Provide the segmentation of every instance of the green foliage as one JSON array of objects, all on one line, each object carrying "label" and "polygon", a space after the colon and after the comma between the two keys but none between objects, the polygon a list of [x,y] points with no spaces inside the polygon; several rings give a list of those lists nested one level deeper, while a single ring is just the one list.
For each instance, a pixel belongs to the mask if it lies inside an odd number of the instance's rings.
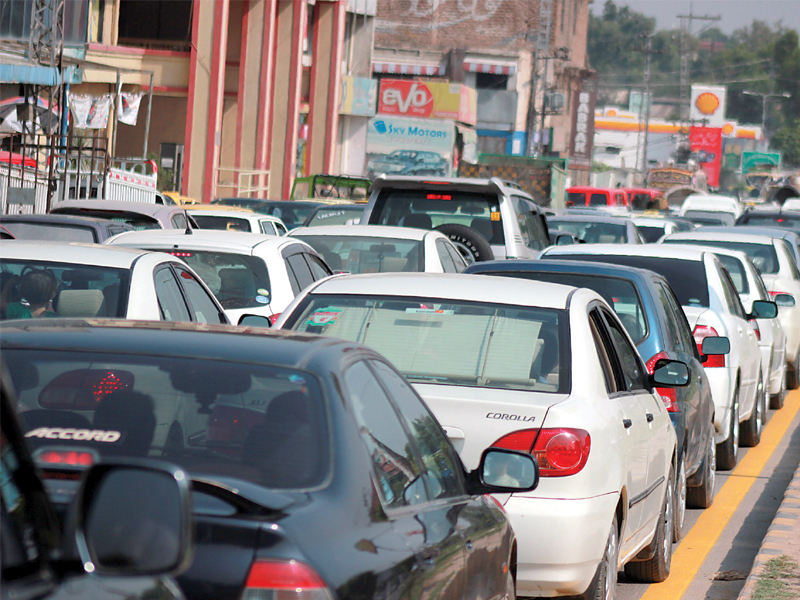
[{"label": "green foliage", "polygon": [[795,593],[797,578],[796,568],[799,566],[786,555],[771,559],[767,562],[763,571],[757,579],[752,598],[754,600],[789,600],[797,597]]},{"label": "green foliage", "polygon": [[800,119],[796,119],[792,125],[783,127],[776,132],[771,140],[771,144],[772,148],[783,153],[783,163],[788,166],[796,167],[800,167]]}]

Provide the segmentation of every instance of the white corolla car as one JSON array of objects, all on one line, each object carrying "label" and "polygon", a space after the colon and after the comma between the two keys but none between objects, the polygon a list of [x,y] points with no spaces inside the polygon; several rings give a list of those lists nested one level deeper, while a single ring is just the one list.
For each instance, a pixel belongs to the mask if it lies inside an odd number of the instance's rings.
[{"label": "white corolla car", "polygon": [[523,596],[564,596],[590,592],[591,597],[613,597],[619,567],[640,581],[659,582],[668,576],[671,559],[676,453],[676,437],[668,412],[654,387],[656,381],[675,387],[688,383],[687,365],[676,361],[659,361],[651,377],[623,326],[602,298],[589,289],[500,277],[453,274],[385,274],[336,276],[311,286],[284,312],[277,325],[285,329],[322,334],[363,343],[386,356],[414,386],[437,417],[469,470],[478,464],[481,453],[490,445],[529,452],[537,458],[541,479],[535,492],[500,497],[518,536],[517,593]]},{"label": "white corolla car", "polygon": [[[179,321],[218,324],[229,323],[222,307],[200,277],[180,259],[164,253],[90,244],[16,240],[3,242],[0,252],[0,272],[3,284],[2,318],[29,318],[42,307],[35,297],[24,297],[46,289],[53,302],[46,304],[47,298],[40,298],[45,304],[42,316],[70,318],[117,318],[143,320]],[[27,279],[39,280],[32,287],[27,284]]]},{"label": "white corolla car", "polygon": [[467,265],[458,250],[448,237],[438,231],[411,228],[374,225],[302,227],[292,230],[291,237],[305,241],[319,252],[334,271],[344,271],[354,274],[384,272],[462,272]]},{"label": "white corolla car", "polygon": [[[660,243],[675,244],[686,244],[722,247],[745,252],[751,258],[758,269],[770,295],[774,297],[779,307],[779,318],[786,335],[787,389],[800,389],[800,273],[790,243],[782,237],[749,233],[745,227],[742,233],[696,231],[666,236]],[[787,294],[793,297],[788,299]]]},{"label": "white corolla car", "polygon": [[[709,356],[703,364],[709,380],[715,407],[714,419],[717,447],[717,467],[721,470],[730,470],[736,465],[739,445],[740,422],[747,428],[757,429],[756,399],[767,391],[761,376],[761,355],[755,333],[748,321],[751,316],[744,309],[729,274],[711,248],[673,247],[662,245],[621,246],[610,244],[552,247],[539,256],[543,259],[573,259],[605,262],[648,269],[660,274],[666,278],[680,302],[691,328],[699,351],[705,339],[711,337],[727,337],[730,341],[730,354]],[[765,307],[774,311],[774,304],[768,303]]]},{"label": "white corolla car", "polygon": [[325,262],[312,247],[302,241],[286,237],[267,236],[262,234],[194,229],[189,232],[162,230],[125,232],[108,239],[104,244],[167,252],[182,259],[200,275],[222,305],[231,323],[268,326],[266,321],[274,322],[283,310],[301,290],[316,281],[333,274]]}]

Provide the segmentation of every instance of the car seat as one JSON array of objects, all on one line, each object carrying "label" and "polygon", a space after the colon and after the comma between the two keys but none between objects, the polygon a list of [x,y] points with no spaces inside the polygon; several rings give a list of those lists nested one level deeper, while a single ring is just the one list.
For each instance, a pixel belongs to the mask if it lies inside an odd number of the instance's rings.
[{"label": "car seat", "polygon": [[78,290],[65,289],[60,292],[57,303],[57,315],[60,317],[88,317],[105,316],[104,303],[104,296],[103,291],[95,289],[91,290],[82,289]]},{"label": "car seat", "polygon": [[493,240],[502,240],[502,225],[500,221],[493,221],[488,218],[480,217],[472,219],[470,226],[472,228],[479,232],[484,238],[491,243],[502,243]]},{"label": "car seat", "polygon": [[236,299],[250,299],[255,297],[256,293],[256,288],[253,274],[248,269],[242,268],[224,268],[217,271],[220,278],[220,283],[218,299],[221,303]]}]

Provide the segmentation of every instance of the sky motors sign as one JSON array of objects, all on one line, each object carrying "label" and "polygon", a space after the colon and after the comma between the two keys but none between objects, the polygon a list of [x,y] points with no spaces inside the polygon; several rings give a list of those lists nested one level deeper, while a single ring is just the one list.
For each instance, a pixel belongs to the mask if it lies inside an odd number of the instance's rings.
[{"label": "sky motors sign", "polygon": [[473,89],[458,83],[440,82],[428,82],[388,79],[381,79],[378,109],[378,114],[415,118],[449,119],[475,125],[477,118],[477,92]]},{"label": "sky motors sign", "polygon": [[592,160],[594,129],[594,113],[597,93],[579,90],[574,92],[573,103],[573,113],[570,152],[570,167],[585,169],[591,168]]}]

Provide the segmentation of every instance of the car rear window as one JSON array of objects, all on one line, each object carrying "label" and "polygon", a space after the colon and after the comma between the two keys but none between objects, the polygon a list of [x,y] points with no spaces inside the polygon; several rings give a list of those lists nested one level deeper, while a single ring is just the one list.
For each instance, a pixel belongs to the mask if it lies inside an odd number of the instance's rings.
[{"label": "car rear window", "polygon": [[690,210],[685,212],[681,217],[697,225],[714,226],[733,226],[735,221],[735,216],[729,213],[706,211],[694,211]]},{"label": "car rear window", "polygon": [[474,387],[568,393],[570,382],[568,318],[565,311],[427,298],[312,295],[293,313],[285,327],[298,331],[326,335],[364,344],[383,354],[412,382]]},{"label": "car rear window", "polygon": [[779,264],[777,254],[775,249],[771,242],[763,244],[755,243],[736,242],[723,240],[697,239],[667,238],[663,243],[698,245],[708,247],[719,247],[743,252],[749,256],[761,273],[766,274],[776,274],[779,270]]},{"label": "car rear window", "polygon": [[252,232],[250,221],[246,219],[226,216],[217,216],[205,215],[194,213],[192,217],[201,229],[207,229],[229,231]]},{"label": "car rear window", "polygon": [[505,241],[497,194],[465,192],[452,190],[445,186],[431,186],[439,189],[424,190],[400,189],[382,189],[377,199],[369,220],[370,224],[402,226],[426,229],[431,229],[444,224],[459,224],[474,228],[482,234],[494,245],[503,245]]},{"label": "car rear window", "polygon": [[682,306],[709,307],[708,285],[704,263],[701,261],[656,257],[627,256],[623,255],[565,254],[544,254],[541,259],[561,259],[616,264],[652,270],[666,278]]},{"label": "car rear window", "polygon": [[330,208],[320,209],[304,222],[302,226],[311,227],[331,225],[344,225],[349,221],[354,219],[359,220],[363,211],[363,207],[332,207]]},{"label": "car rear window", "polygon": [[589,198],[588,206],[608,206],[608,197],[606,194],[598,193],[593,193]]},{"label": "car rear window", "polygon": [[31,308],[36,308],[45,299],[34,297],[45,293],[52,296],[52,304],[46,307],[44,317],[101,317],[122,318],[126,317],[130,283],[130,270],[90,265],[14,259],[1,259],[0,264],[0,280],[3,284],[3,302],[0,308],[0,318],[5,319],[31,318]]},{"label": "car rear window", "polygon": [[204,250],[184,249],[177,250],[168,248],[149,248],[153,250],[169,253],[182,259],[201,277],[224,308],[229,309],[251,308],[269,304],[271,295],[270,280],[266,265],[262,259],[248,255]]},{"label": "car rear window", "polygon": [[779,214],[760,214],[757,212],[752,212],[744,215],[740,220],[740,224],[746,226],[758,226],[762,227],[769,226],[774,226],[787,228],[800,231],[800,215],[792,215],[787,212]]},{"label": "car rear window", "polygon": [[625,225],[609,223],[601,223],[595,222],[553,218],[548,218],[548,227],[557,229],[571,233],[577,237],[580,241],[587,243],[627,243],[627,229]]},{"label": "car rear window", "polygon": [[125,223],[130,225],[136,230],[161,229],[162,227],[157,218],[142,214],[133,212],[117,210],[106,210],[87,208],[65,208],[52,211],[59,214],[70,214],[105,219]]},{"label": "car rear window", "polygon": [[27,239],[72,242],[95,243],[99,242],[95,230],[90,227],[53,223],[26,222],[20,221],[2,221],[2,225],[6,227],[18,239]]},{"label": "car rear window", "polygon": [[573,205],[578,206],[584,206],[586,201],[586,194],[582,192],[568,192],[568,201],[572,203]]},{"label": "car rear window", "polygon": [[180,465],[191,474],[239,478],[272,488],[296,489],[317,486],[328,472],[327,416],[317,380],[307,372],[273,366],[187,358],[82,352],[69,352],[3,348],[18,392],[18,411],[29,447],[40,464],[57,466],[60,454],[47,451],[55,449],[83,452],[87,462],[116,457],[159,457]]},{"label": "car rear window", "polygon": [[419,272],[424,270],[424,250],[422,241],[387,238],[303,234],[291,236],[306,242],[322,255],[333,271],[346,271],[354,274],[386,272]]}]

